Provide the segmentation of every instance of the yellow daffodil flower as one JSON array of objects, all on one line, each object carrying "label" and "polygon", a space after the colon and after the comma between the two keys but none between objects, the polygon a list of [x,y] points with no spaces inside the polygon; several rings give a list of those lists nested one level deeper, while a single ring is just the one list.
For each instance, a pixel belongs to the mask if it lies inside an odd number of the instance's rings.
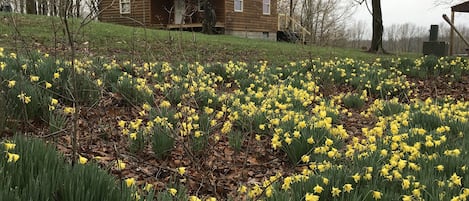
[{"label": "yellow daffodil flower", "polygon": [[177,193],[178,192],[177,189],[173,188],[169,188],[168,191],[172,196],[175,196]]},{"label": "yellow daffodil flower", "polygon": [[9,162],[15,162],[19,160],[20,156],[17,154],[15,154],[7,152],[7,159],[8,157],[7,162],[11,163]]},{"label": "yellow daffodil flower", "polygon": [[126,181],[125,182],[127,187],[131,187],[131,186],[135,185],[135,179],[133,178],[128,178],[124,180]]},{"label": "yellow daffodil flower", "polygon": [[186,171],[186,167],[179,167],[178,169],[177,167],[177,171],[182,177],[184,175]]},{"label": "yellow daffodil flower", "polygon": [[86,164],[88,160],[88,159],[80,155],[79,156],[79,163],[82,164]]}]

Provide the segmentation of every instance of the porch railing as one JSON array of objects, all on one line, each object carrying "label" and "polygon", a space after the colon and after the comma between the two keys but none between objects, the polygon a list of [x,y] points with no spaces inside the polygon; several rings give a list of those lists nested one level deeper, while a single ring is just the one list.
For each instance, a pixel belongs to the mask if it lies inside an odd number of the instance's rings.
[{"label": "porch railing", "polygon": [[311,32],[310,32],[299,23],[298,21],[291,17],[285,14],[278,14],[278,30],[281,31],[286,31],[297,32],[300,34],[301,40],[303,44],[306,42],[306,38],[307,36],[311,36]]}]

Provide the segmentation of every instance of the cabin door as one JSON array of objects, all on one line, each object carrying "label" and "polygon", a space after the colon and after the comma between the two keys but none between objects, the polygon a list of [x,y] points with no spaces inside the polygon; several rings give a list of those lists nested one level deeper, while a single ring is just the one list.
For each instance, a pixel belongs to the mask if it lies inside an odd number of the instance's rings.
[{"label": "cabin door", "polygon": [[174,0],[174,12],[175,10],[174,17],[174,23],[177,24],[184,24],[184,16],[186,8],[185,1],[186,0]]}]

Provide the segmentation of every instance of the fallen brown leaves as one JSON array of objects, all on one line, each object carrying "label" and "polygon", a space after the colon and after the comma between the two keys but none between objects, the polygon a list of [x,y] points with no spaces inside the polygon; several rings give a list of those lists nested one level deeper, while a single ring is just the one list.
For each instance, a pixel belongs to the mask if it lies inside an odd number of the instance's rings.
[{"label": "fallen brown leaves", "polygon": [[[118,120],[130,120],[138,116],[138,112],[136,108],[119,106],[118,96],[112,94],[102,99],[97,106],[89,108],[81,108],[79,115],[79,154],[95,161],[104,169],[121,179],[130,178],[136,178],[138,184],[153,183],[158,190],[163,190],[169,182],[179,181],[186,185],[191,195],[196,195],[200,197],[214,196],[220,199],[233,198],[244,199],[237,194],[237,190],[240,185],[259,183],[264,179],[277,173],[287,175],[295,172],[297,168],[290,164],[284,154],[278,151],[274,151],[270,146],[270,139],[264,136],[257,142],[250,133],[245,139],[241,151],[237,152],[229,144],[227,136],[221,136],[219,141],[211,140],[205,150],[201,153],[189,154],[184,148],[182,142],[177,142],[175,147],[170,156],[163,160],[156,159],[149,145],[141,152],[133,155],[128,149],[128,140],[120,134],[117,124]],[[422,80],[412,78],[410,80],[416,84],[415,88],[420,99],[442,97],[449,95],[457,99],[469,100],[469,77],[462,77],[460,82],[451,83],[445,78]],[[360,110],[349,109],[353,114],[349,117],[342,118],[342,123],[350,135],[358,136],[361,132],[361,128],[370,126],[374,124],[374,120],[361,118]],[[56,144],[58,150],[70,159],[71,153],[71,139],[67,132],[46,137],[47,140]],[[336,87],[325,92],[328,96],[352,90],[348,87]],[[114,167],[118,159],[126,163],[126,168],[122,171]],[[186,167],[187,171],[182,177],[177,171],[177,167]],[[46,130],[45,126],[41,132],[35,134],[42,137]],[[366,104],[371,104],[371,100]]]}]

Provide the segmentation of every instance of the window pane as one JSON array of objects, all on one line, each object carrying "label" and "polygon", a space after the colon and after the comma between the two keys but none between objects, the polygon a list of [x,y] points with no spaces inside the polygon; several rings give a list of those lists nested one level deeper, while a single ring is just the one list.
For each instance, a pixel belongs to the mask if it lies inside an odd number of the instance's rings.
[{"label": "window pane", "polygon": [[234,7],[235,11],[242,11],[243,7],[242,9],[242,0],[234,0]]},{"label": "window pane", "polygon": [[128,3],[123,3],[122,6],[122,11],[120,12],[125,13],[129,13],[130,11],[130,4]]},{"label": "window pane", "polygon": [[263,14],[270,14],[270,0],[263,0]]}]

